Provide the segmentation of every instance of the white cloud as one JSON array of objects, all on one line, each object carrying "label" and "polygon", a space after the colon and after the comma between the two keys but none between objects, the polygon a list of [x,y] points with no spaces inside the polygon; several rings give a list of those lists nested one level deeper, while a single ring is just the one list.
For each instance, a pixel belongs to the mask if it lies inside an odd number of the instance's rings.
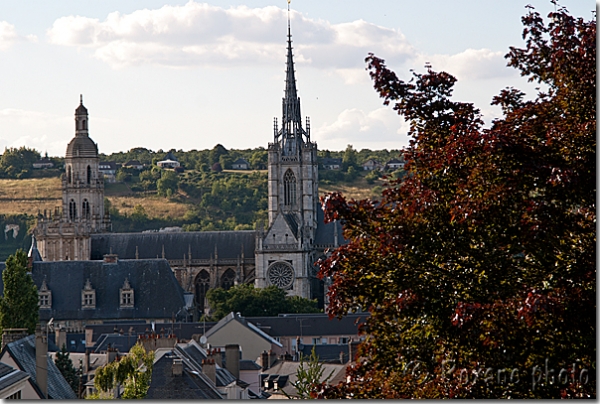
[{"label": "white cloud", "polygon": [[459,80],[474,80],[489,79],[508,76],[513,74],[513,70],[506,67],[507,61],[503,58],[506,52],[500,51],[492,51],[488,49],[468,49],[460,53],[452,55],[445,55],[441,54],[429,55],[419,54],[416,59],[417,65],[415,70],[420,70],[428,61],[432,66],[433,70],[438,71],[445,71],[455,76]]},{"label": "white cloud", "polygon": [[[42,152],[46,151],[51,155],[56,156],[60,156],[64,155],[67,144],[72,136],[72,131],[67,130],[72,124],[72,118],[65,117],[41,112],[8,108],[0,110],[0,127],[4,129],[0,138],[0,149],[2,150],[6,147],[18,147],[25,146],[36,149]],[[51,136],[52,133],[64,133],[65,135],[58,138]],[[5,128],[18,128],[18,133],[12,133]]]},{"label": "white cloud", "polygon": [[[285,28],[287,15],[285,10],[272,6],[261,8],[250,8],[243,6],[224,8],[191,1],[182,6],[167,6],[153,10],[138,10],[129,14],[110,13],[104,21],[81,16],[68,16],[57,19],[47,33],[50,42],[57,45],[87,47],[93,50],[94,56],[115,68],[143,64],[154,64],[178,67],[192,65],[215,66],[228,66],[242,64],[280,64],[284,53]],[[292,10],[292,27],[297,34],[294,38],[294,62],[320,68],[364,68],[363,61],[368,52],[378,52],[392,59],[402,61],[412,56],[415,52],[401,32],[360,20],[349,23],[331,24],[326,21],[309,19]]]},{"label": "white cloud", "polygon": [[7,49],[16,42],[23,41],[37,42],[37,38],[35,35],[31,35],[23,36],[18,34],[15,28],[15,26],[5,21],[0,21],[0,52]]},{"label": "white cloud", "polygon": [[409,138],[406,134],[409,127],[407,123],[389,107],[384,107],[368,112],[354,108],[344,110],[339,114],[334,122],[323,124],[315,133],[315,137],[321,147],[330,148],[335,150],[342,149],[347,144],[355,144],[363,142],[382,144],[392,144],[394,148],[400,148],[408,145]]}]

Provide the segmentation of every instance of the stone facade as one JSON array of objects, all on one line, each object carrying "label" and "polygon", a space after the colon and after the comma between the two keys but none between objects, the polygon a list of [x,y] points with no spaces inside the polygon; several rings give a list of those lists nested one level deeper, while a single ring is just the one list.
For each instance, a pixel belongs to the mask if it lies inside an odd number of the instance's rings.
[{"label": "stone facade", "polygon": [[110,219],[104,207],[104,183],[103,176],[99,171],[98,147],[88,135],[88,112],[80,99],[80,104],[75,112],[75,136],[68,145],[65,157],[65,172],[62,176],[62,210],[58,208],[53,212],[39,213],[37,225],[34,231],[42,259],[49,261],[72,260],[89,260],[91,249],[90,234],[110,231]]}]

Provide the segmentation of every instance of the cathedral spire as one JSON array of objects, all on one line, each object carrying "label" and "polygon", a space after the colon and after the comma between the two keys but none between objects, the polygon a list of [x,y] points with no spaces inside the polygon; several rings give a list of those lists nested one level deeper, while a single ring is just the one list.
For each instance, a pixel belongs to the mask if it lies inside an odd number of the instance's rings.
[{"label": "cathedral spire", "polygon": [[282,126],[280,130],[276,130],[276,141],[281,141],[283,148],[284,154],[294,154],[301,149],[301,146],[304,141],[309,141],[309,133],[302,127],[300,103],[300,99],[297,94],[292,47],[289,1],[288,2],[288,20],[286,74],[284,96],[282,106]]}]

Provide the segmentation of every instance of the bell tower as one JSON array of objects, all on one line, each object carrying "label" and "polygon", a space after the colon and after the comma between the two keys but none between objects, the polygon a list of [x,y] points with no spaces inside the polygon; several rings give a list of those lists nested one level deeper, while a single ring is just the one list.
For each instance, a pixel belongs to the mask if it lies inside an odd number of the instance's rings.
[{"label": "bell tower", "polygon": [[275,285],[288,291],[288,295],[295,295],[307,298],[313,297],[310,289],[311,267],[314,260],[313,247],[317,224],[318,192],[318,177],[317,146],[310,138],[310,121],[306,117],[306,126],[302,125],[300,102],[297,92],[292,49],[292,39],[288,7],[288,32],[285,89],[282,104],[281,127],[275,117],[273,142],[268,144],[268,229],[258,236],[256,258],[256,287]]},{"label": "bell tower", "polygon": [[62,209],[56,208],[54,212],[38,214],[38,222],[34,233],[37,239],[41,258],[46,261],[71,260],[89,260],[91,255],[90,234],[110,231],[110,219],[104,208],[104,184],[103,177],[99,170],[99,159],[97,146],[89,136],[88,129],[89,118],[87,109],[83,104],[82,96],[80,96],[80,103],[75,112],[75,136],[67,146],[64,165],[65,171],[62,177]]}]

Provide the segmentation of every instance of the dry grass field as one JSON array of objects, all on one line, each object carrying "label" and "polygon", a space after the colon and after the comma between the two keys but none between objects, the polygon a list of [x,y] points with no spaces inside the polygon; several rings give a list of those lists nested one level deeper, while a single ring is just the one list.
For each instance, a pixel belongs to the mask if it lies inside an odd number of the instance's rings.
[{"label": "dry grass field", "polygon": [[25,213],[33,215],[40,211],[46,210],[51,211],[57,206],[61,205],[60,178],[40,178],[38,179],[24,179],[18,180],[4,179],[0,179],[0,214],[18,214]]},{"label": "dry grass field", "polygon": [[351,185],[344,184],[326,185],[319,184],[319,195],[322,196],[325,194],[332,192],[340,192],[348,199],[352,198],[357,200],[361,199],[377,197],[380,195],[381,190],[380,188],[384,181],[377,180],[374,184],[368,184],[364,178],[360,178]]},{"label": "dry grass field", "polygon": [[153,196],[140,197],[128,196],[116,196],[108,197],[111,203],[112,207],[117,209],[120,214],[125,214],[129,215],[133,212],[135,205],[141,205],[149,218],[164,218],[168,217],[175,218],[182,218],[189,209],[189,205],[179,202],[169,200],[163,197],[153,195]]}]

